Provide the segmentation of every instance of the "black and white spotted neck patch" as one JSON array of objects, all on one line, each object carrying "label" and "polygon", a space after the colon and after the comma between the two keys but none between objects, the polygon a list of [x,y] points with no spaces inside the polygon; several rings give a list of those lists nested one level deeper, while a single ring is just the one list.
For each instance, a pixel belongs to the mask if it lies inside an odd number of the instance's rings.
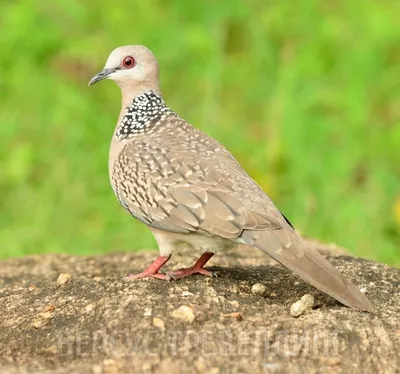
[{"label": "black and white spotted neck patch", "polygon": [[130,106],[126,108],[126,112],[121,121],[115,135],[118,140],[127,138],[131,138],[138,134],[142,134],[147,132],[153,127],[159,125],[165,118],[167,114],[172,112],[166,105],[162,97],[152,92],[148,93],[144,93],[136,97]]}]

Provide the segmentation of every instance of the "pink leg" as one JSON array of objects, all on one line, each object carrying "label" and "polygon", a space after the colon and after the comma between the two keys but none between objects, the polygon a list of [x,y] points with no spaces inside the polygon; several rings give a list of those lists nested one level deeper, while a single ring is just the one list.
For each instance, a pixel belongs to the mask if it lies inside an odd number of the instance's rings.
[{"label": "pink leg", "polygon": [[178,279],[186,277],[193,274],[200,274],[208,276],[216,276],[214,273],[208,270],[204,269],[204,266],[214,254],[214,253],[205,252],[201,256],[192,267],[181,269],[176,271],[172,271],[165,273],[173,279]]},{"label": "pink leg", "polygon": [[165,263],[169,260],[171,256],[166,257],[164,256],[158,256],[144,271],[138,274],[131,274],[127,275],[127,279],[131,280],[133,279],[137,279],[151,277],[164,280],[169,280],[172,278],[169,276],[158,272]]}]

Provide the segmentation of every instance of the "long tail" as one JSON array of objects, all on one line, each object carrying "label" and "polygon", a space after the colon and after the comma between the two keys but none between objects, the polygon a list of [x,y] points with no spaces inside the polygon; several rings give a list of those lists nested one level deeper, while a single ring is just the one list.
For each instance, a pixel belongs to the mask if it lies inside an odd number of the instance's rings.
[{"label": "long tail", "polygon": [[374,308],[364,294],[344,277],[331,263],[315,250],[309,246],[295,233],[283,228],[278,230],[270,231],[261,231],[245,230],[241,237],[245,242],[260,249],[285,266],[297,274],[303,279],[318,289],[336,299],[345,305],[364,311],[373,312]]}]

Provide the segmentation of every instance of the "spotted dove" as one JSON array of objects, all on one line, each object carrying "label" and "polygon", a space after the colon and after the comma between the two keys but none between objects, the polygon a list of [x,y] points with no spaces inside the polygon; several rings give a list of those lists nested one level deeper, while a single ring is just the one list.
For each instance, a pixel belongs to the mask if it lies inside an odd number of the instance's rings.
[{"label": "spotted dove", "polygon": [[[218,142],[192,126],[166,105],[160,92],[158,63],[152,52],[142,45],[118,47],[110,55],[103,70],[91,79],[89,86],[103,79],[113,79],[120,87],[122,94],[122,107],[112,139],[109,156],[109,175],[112,187],[121,205],[132,215],[150,228],[159,246],[160,256],[141,274],[131,275],[131,279],[149,277],[164,279],[179,278],[196,273],[211,275],[203,266],[216,253],[244,244],[257,247],[297,274],[303,279],[347,306],[365,311],[373,311],[373,307],[365,296],[351,283],[326,259],[303,240],[260,187],[242,168],[230,152]],[[193,267],[163,274],[159,271],[175,251],[185,246],[200,256]]]}]

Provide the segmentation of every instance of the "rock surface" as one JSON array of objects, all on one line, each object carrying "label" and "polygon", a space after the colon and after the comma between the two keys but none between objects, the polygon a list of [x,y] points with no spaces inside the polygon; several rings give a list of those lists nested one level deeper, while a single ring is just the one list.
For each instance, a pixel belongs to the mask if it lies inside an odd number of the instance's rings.
[{"label": "rock surface", "polygon": [[[14,259],[0,263],[0,373],[153,373],[375,373],[400,373],[400,270],[381,264],[344,255],[333,247],[324,247],[324,254],[331,252],[330,260],[366,293],[376,309],[376,314],[361,313],[347,308],[308,285],[260,252],[252,249],[242,248],[227,254],[215,256],[210,262],[210,267],[219,274],[217,279],[198,276],[171,282],[155,280],[124,281],[124,273],[141,271],[155,256],[155,252],[121,253],[92,257],[77,257],[62,255],[51,255]],[[290,315],[290,306],[307,293],[315,297],[315,307],[296,319]],[[191,256],[176,255],[171,262],[173,269],[188,265],[192,260]],[[59,274],[70,274],[71,278],[62,287],[56,286]],[[252,286],[261,282],[266,288],[262,294],[252,292]],[[185,311],[190,318],[174,318],[174,310]]]}]

